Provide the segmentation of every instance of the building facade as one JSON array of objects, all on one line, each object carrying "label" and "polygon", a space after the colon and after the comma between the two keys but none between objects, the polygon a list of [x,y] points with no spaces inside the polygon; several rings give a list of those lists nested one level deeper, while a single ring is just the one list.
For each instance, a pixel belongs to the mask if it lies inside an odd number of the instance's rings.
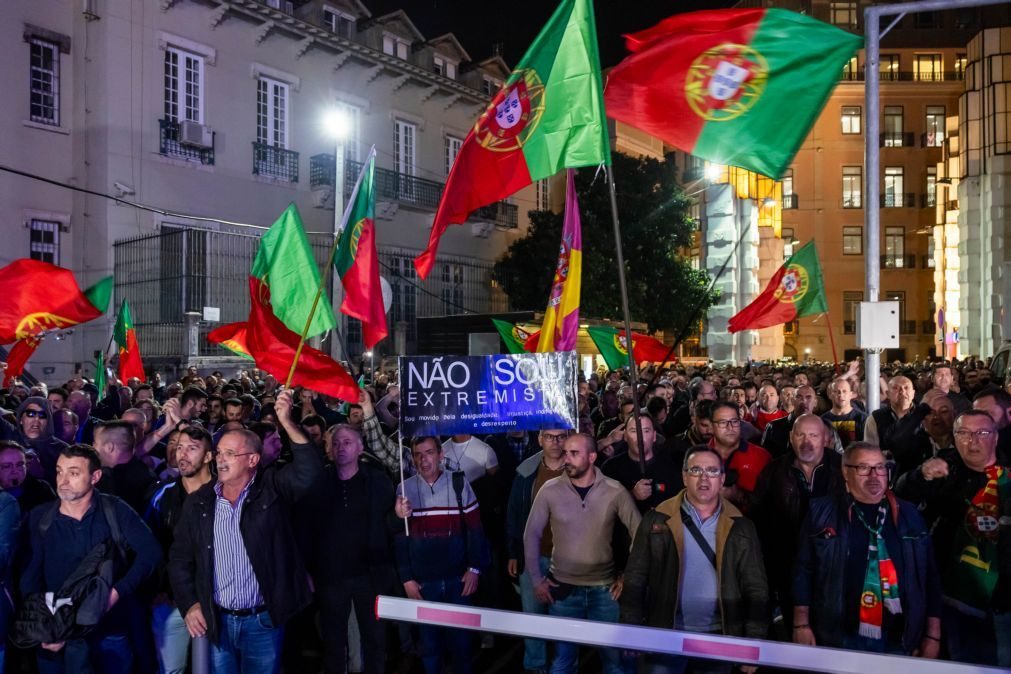
[{"label": "building facade", "polygon": [[[12,216],[0,224],[0,265],[30,255],[74,270],[83,286],[114,273],[117,301],[130,301],[145,362],[181,365],[187,359],[186,314],[200,313],[200,336],[221,323],[245,319],[248,306],[246,281],[258,237],[290,203],[296,203],[322,264],[334,232],[334,185],[339,179],[347,196],[372,144],[377,148],[377,234],[383,274],[394,290],[388,316],[392,336],[380,349],[390,354],[398,344],[409,352],[416,341],[416,317],[504,309],[508,303],[491,279],[491,264],[527,227],[526,213],[547,201],[547,187],[539,184],[478,212],[465,225],[450,227],[442,240],[437,266],[425,283],[415,278],[411,259],[424,248],[446,177],[466,134],[510,72],[497,55],[475,61],[451,34],[427,39],[403,10],[376,17],[359,0],[110,0],[68,3],[58,0],[0,2],[5,67],[0,72],[11,98],[0,114],[2,164],[61,184],[55,185],[5,172],[0,179],[0,195]],[[33,359],[33,371],[50,381],[89,366],[111,335],[111,315],[45,341]],[[343,112],[349,131],[340,142],[327,134],[322,120],[335,109]],[[350,354],[361,353],[360,328],[352,319],[343,331]],[[223,354],[200,338],[197,356]],[[219,309],[217,321],[203,321],[204,307]],[[135,208],[98,195],[110,195],[151,208]],[[346,157],[340,170],[335,165],[335,154]]]}]

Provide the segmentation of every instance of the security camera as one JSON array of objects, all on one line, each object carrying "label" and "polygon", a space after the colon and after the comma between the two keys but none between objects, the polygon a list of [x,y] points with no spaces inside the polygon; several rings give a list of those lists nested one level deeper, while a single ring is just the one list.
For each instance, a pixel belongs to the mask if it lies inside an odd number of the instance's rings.
[{"label": "security camera", "polygon": [[131,187],[119,181],[114,181],[114,188],[118,191],[120,196],[133,195],[135,194],[135,190]]}]

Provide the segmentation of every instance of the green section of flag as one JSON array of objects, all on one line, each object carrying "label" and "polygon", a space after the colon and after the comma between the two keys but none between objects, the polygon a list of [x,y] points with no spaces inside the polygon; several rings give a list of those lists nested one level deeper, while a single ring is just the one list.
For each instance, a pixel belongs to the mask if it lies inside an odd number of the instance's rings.
[{"label": "green section of flag", "polygon": [[828,307],[825,295],[822,273],[814,241],[812,240],[791,256],[784,265],[788,268],[796,266],[802,268],[807,278],[808,288],[806,293],[795,305],[797,317],[828,312]]},{"label": "green section of flag", "polygon": [[354,197],[353,205],[349,213],[344,231],[342,232],[339,245],[335,255],[334,263],[339,276],[342,280],[357,259],[361,230],[368,223],[374,223],[375,217],[374,178],[375,168],[374,153],[370,155],[363,168],[363,172]]},{"label": "green section of flag", "polygon": [[[768,79],[762,94],[752,107],[733,119],[705,124],[693,150],[694,154],[707,157],[732,157],[731,163],[776,178],[788,167],[838,82],[844,65],[863,44],[863,38],[802,14],[780,9],[768,9],[749,45],[767,64]],[[742,153],[742,147],[748,147],[747,153]]]},{"label": "green section of flag", "polygon": [[[270,289],[271,304],[275,314],[291,331],[301,336],[320,283],[320,274],[296,206],[291,203],[261,239],[259,248],[253,264],[252,275],[265,281]],[[325,296],[320,299],[306,336],[315,336],[334,328],[337,321],[329,301]]]},{"label": "green section of flag", "polygon": [[628,356],[627,351],[621,349],[616,339],[618,331],[609,327],[587,327],[587,332],[593,342],[597,347],[610,370],[618,370],[628,366]]},{"label": "green section of flag", "polygon": [[563,0],[516,67],[507,85],[526,75],[526,70],[533,70],[544,87],[543,113],[522,147],[531,180],[537,180],[549,177],[568,167],[590,166],[610,162],[608,133],[604,110],[599,58],[592,0]]},{"label": "green section of flag", "polygon": [[126,298],[121,304],[114,330],[114,339],[117,345],[123,348],[128,348],[128,332],[134,328],[134,324],[132,318]]},{"label": "green section of flag", "polygon": [[97,358],[95,366],[95,383],[98,390],[99,399],[102,399],[106,395],[107,381],[105,362],[105,355],[104,351],[100,351]]},{"label": "green section of flag", "polygon": [[[513,354],[520,354],[525,353],[524,345],[524,341],[520,341],[515,331],[519,330],[514,324],[496,319],[491,319],[500,335],[508,353]],[[523,333],[529,335],[524,330]]]},{"label": "green section of flag", "polygon": [[100,312],[104,313],[108,307],[113,292],[114,284],[114,280],[113,276],[107,276],[83,292],[90,303]]}]

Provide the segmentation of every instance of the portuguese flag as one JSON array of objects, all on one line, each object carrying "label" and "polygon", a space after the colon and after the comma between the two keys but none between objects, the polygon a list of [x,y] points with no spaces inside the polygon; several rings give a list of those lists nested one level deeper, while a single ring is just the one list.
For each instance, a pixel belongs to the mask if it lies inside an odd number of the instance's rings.
[{"label": "portuguese flag", "polygon": [[[262,238],[252,268],[252,275],[269,285],[277,317],[291,330],[301,335],[320,284],[320,275],[297,208],[292,202]],[[306,337],[318,335],[336,326],[336,319],[329,301],[320,301]]]},{"label": "portuguese flag", "polygon": [[493,99],[466,138],[452,166],[432,227],[426,250],[414,260],[418,275],[424,280],[433,267],[439,241],[448,225],[464,223],[472,211],[507,197],[535,181],[553,176],[564,168],[597,165],[610,162],[608,134],[601,90],[600,68],[592,0],[563,0],[503,86]]},{"label": "portuguese flag", "polygon": [[350,201],[350,207],[335,255],[334,262],[345,291],[345,296],[341,308],[342,313],[360,320],[362,324],[364,347],[370,349],[388,335],[385,311],[380,280],[379,263],[376,247],[375,214],[375,147],[373,146],[360,174]]},{"label": "portuguese flag", "polygon": [[0,269],[0,328],[0,344],[8,344],[29,336],[36,336],[48,331],[67,328],[102,316],[107,308],[113,291],[113,277],[109,276],[82,292],[71,271],[45,262],[28,259],[19,259]]},{"label": "portuguese flag", "polygon": [[626,46],[632,53],[610,72],[604,97],[608,116],[658,138],[682,150],[717,163],[737,166],[778,179],[789,165],[837,83],[844,65],[862,45],[862,38],[807,16],[781,9],[728,9],[692,12],[668,18],[650,29],[626,37]]},{"label": "portuguese flag", "polygon": [[133,320],[125,297],[121,305],[114,331],[114,338],[119,348],[119,359],[118,374],[120,381],[126,383],[132,378],[137,378],[142,382],[146,382]]},{"label": "portuguese flag", "polygon": [[217,344],[227,349],[236,355],[251,360],[253,359],[246,341],[246,322],[239,322],[224,325],[208,333],[207,338],[209,342]]},{"label": "portuguese flag", "polygon": [[[587,331],[591,339],[599,350],[609,369],[618,370],[628,365],[628,358],[627,343],[625,331],[610,327],[588,327]],[[663,362],[669,350],[669,346],[647,335],[633,332],[633,354],[637,363],[650,362]]]},{"label": "portuguese flag", "polygon": [[27,336],[17,341],[10,350],[6,359],[7,367],[4,371],[4,377],[2,385],[5,388],[9,387],[13,382],[15,378],[19,377],[24,371],[27,362],[41,342],[43,338],[34,336]]},{"label": "portuguese flag", "polygon": [[770,280],[764,291],[752,302],[729,320],[728,327],[729,332],[759,329],[787,323],[805,315],[827,312],[822,275],[813,239],[792,255]]},{"label": "portuguese flag", "polygon": [[107,393],[107,375],[105,363],[105,354],[104,350],[98,352],[98,354],[95,365],[95,385],[98,390],[100,399],[105,397]]},{"label": "portuguese flag", "polygon": [[532,333],[514,324],[496,319],[491,319],[497,330],[509,354],[519,354],[526,353],[525,344],[532,336],[538,335],[538,333]]}]

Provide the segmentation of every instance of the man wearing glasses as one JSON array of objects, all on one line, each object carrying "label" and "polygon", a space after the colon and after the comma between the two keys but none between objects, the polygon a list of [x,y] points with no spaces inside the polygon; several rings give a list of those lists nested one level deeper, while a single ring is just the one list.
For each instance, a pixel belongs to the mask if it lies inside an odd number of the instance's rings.
[{"label": "man wearing glasses", "polygon": [[[1011,666],[1008,613],[1011,608],[1011,487],[1008,468],[997,460],[998,431],[992,417],[984,410],[970,410],[961,414],[954,424],[955,451],[944,451],[901,477],[895,490],[903,496],[921,505],[927,521],[933,525],[933,539],[943,580],[944,600],[943,625],[947,647],[952,659],[968,663]],[[997,643],[1002,645],[998,662]]]},{"label": "man wearing glasses", "polygon": [[881,449],[866,442],[852,443],[843,455],[843,473],[848,493],[843,497],[831,496],[813,500],[801,530],[793,586],[793,639],[796,643],[874,652],[937,658],[941,635],[941,588],[928,529],[914,504],[897,498],[888,489],[888,467]]},{"label": "man wearing glasses", "polygon": [[[754,638],[766,638],[768,589],[759,540],[754,525],[730,502],[720,495],[725,479],[723,459],[714,449],[701,445],[688,449],[681,470],[686,489],[644,515],[635,535],[624,577],[624,589],[620,599],[621,621],[628,624]],[[683,656],[644,654],[643,670],[652,674],[680,674],[687,671],[696,674],[730,674],[733,664],[706,660],[693,660]],[[746,674],[752,674],[757,667],[745,664],[739,668]]]},{"label": "man wearing glasses", "polygon": [[724,487],[723,495],[746,513],[750,504],[750,499],[755,489],[759,475],[772,458],[769,452],[762,447],[748,442],[741,435],[741,421],[737,404],[725,401],[714,403],[712,415],[714,435],[709,444],[721,457],[728,471],[732,471],[736,478],[733,486]]}]

